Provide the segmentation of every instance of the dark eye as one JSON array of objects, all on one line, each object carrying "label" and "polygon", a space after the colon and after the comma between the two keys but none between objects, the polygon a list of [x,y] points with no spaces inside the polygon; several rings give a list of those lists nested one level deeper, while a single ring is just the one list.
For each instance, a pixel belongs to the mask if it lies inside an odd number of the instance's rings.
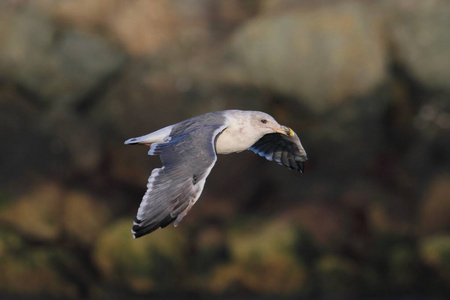
[{"label": "dark eye", "polygon": [[267,122],[267,120],[265,119],[261,119],[261,123],[266,124]]}]

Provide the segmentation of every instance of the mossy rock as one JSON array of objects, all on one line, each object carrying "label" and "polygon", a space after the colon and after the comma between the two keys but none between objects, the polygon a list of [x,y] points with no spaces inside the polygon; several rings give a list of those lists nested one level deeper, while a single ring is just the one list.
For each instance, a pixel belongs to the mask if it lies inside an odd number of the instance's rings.
[{"label": "mossy rock", "polygon": [[284,220],[276,220],[267,224],[251,221],[247,221],[230,230],[228,238],[232,261],[231,264],[220,266],[216,268],[208,283],[208,287],[212,293],[238,293],[245,292],[255,294],[265,293],[279,295],[290,295],[299,293],[304,290],[307,280],[306,268],[297,260],[295,252],[296,232],[296,227]]},{"label": "mossy rock", "polygon": [[219,264],[221,264],[229,262],[231,258],[230,250],[224,232],[220,229],[214,226],[205,226],[196,236],[194,240],[195,255],[192,260],[192,266],[195,273],[201,276],[209,276],[211,270]]},{"label": "mossy rock", "polygon": [[73,282],[63,276],[58,265],[58,261],[64,261],[72,259],[69,254],[57,249],[48,248],[44,249],[34,249],[30,251],[23,249],[18,253],[12,254],[6,256],[0,255],[0,269],[2,273],[0,283],[0,290],[5,293],[20,295],[45,295],[53,297],[74,298],[79,296],[78,286]]},{"label": "mossy rock", "polygon": [[26,247],[25,243],[21,237],[18,234],[14,233],[2,228],[0,228],[0,258],[2,257],[6,257],[9,255],[11,255],[20,251]]},{"label": "mossy rock", "polygon": [[303,291],[307,282],[307,275],[305,269],[290,257],[280,255],[280,257],[246,263],[241,261],[238,261],[231,264],[218,267],[208,283],[208,287],[212,293],[237,293],[266,294],[289,296],[297,294]]},{"label": "mossy rock", "polygon": [[38,186],[34,187],[28,192],[17,199],[8,203],[0,212],[0,221],[5,224],[24,235],[39,240],[48,241],[57,239],[61,232],[61,208],[63,205],[63,189],[55,183],[51,182],[43,182]]},{"label": "mossy rock", "polygon": [[427,238],[422,240],[420,244],[420,254],[422,259],[426,264],[432,268],[450,285],[450,236],[446,235],[441,236],[436,236]]},{"label": "mossy rock", "polygon": [[388,259],[389,277],[390,284],[398,290],[413,290],[418,274],[419,259],[416,248],[406,244],[402,245],[401,244],[393,247],[390,251],[388,255]]},{"label": "mossy rock", "polygon": [[249,261],[262,260],[275,257],[282,255],[286,255],[294,258],[294,248],[297,234],[296,227],[288,221],[280,220],[275,220],[268,223],[263,223],[256,221],[249,221],[232,228],[229,232],[228,238],[233,258],[236,260],[245,262]]},{"label": "mossy rock", "polygon": [[179,282],[186,264],[185,255],[187,252],[187,243],[180,230],[171,227],[161,230],[156,231],[147,236],[137,239],[133,239],[131,232],[131,227],[132,223],[131,218],[117,222],[105,230],[95,246],[94,255],[94,261],[107,283],[112,284],[117,288],[128,288],[138,293],[157,292],[179,289],[179,286],[175,287]]},{"label": "mossy rock", "polygon": [[76,191],[71,191],[65,195],[64,202],[64,207],[62,224],[64,228],[64,234],[78,243],[89,246],[93,244],[111,217],[111,210],[105,202],[100,201],[92,196],[84,192],[75,190]]},{"label": "mossy rock", "polygon": [[349,296],[357,294],[357,270],[355,265],[343,258],[333,255],[325,255],[318,262],[316,271],[319,279],[319,285],[321,290],[326,295],[334,295]]}]

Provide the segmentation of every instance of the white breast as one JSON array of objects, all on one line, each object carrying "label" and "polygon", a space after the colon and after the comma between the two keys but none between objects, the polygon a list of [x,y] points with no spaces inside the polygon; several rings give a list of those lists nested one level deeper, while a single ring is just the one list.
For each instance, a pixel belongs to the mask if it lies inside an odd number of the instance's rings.
[{"label": "white breast", "polygon": [[230,126],[221,133],[218,137],[216,141],[216,152],[219,154],[227,154],[236,152],[240,152],[245,150],[252,146],[261,136],[253,131],[249,130],[248,131],[248,127]]}]

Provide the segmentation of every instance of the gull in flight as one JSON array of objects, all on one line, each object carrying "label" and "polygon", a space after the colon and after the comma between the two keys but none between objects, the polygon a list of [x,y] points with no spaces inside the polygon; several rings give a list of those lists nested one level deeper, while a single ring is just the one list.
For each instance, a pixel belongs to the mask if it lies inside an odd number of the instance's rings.
[{"label": "gull in flight", "polygon": [[263,112],[256,111],[224,110],[196,116],[140,137],[128,139],[125,144],[140,144],[150,146],[148,155],[159,155],[163,166],[153,170],[149,178],[146,192],[142,200],[132,227],[132,232],[135,238],[148,234],[159,228],[163,228],[173,222],[176,227],[186,215],[201,195],[206,179],[217,159],[217,154],[226,154],[250,150],[267,159],[303,173],[304,163],[307,159],[306,153],[296,133],[291,129],[278,123],[273,117]]}]

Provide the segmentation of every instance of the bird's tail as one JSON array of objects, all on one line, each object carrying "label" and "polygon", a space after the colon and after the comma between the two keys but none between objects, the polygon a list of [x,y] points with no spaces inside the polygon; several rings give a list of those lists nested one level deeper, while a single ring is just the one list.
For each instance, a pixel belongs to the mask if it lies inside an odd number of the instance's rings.
[{"label": "bird's tail", "polygon": [[139,144],[147,145],[147,146],[153,143],[159,143],[166,142],[169,140],[169,136],[172,129],[172,125],[171,125],[151,133],[139,137],[131,138],[125,141],[124,144],[130,145]]}]

